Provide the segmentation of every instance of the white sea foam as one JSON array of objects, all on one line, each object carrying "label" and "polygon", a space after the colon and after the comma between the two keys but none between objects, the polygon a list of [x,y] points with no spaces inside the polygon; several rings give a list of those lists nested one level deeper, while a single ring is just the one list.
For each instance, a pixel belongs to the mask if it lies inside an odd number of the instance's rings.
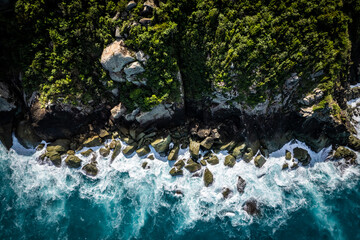
[{"label": "white sea foam", "polygon": [[[108,225],[109,229],[118,229],[124,220],[124,216],[131,211],[131,227],[125,231],[124,237],[137,236],[149,216],[155,215],[160,207],[172,208],[172,216],[177,224],[178,235],[184,229],[192,228],[198,220],[209,221],[217,217],[221,219],[229,218],[233,226],[250,225],[255,219],[247,214],[242,208],[245,201],[253,197],[262,205],[276,210],[276,214],[267,220],[267,225],[273,227],[274,231],[286,221],[286,216],[299,209],[310,204],[308,198],[310,194],[316,204],[314,214],[317,224],[335,229],[336,219],[331,218],[323,202],[324,196],[335,189],[349,178],[360,175],[358,167],[351,167],[341,170],[331,162],[323,162],[331,148],[324,149],[317,153],[310,150],[303,142],[293,141],[287,144],[281,149],[271,154],[262,168],[255,167],[253,161],[249,163],[239,160],[232,169],[223,165],[226,152],[221,152],[217,155],[221,162],[217,165],[206,167],[214,174],[214,184],[205,188],[202,177],[192,177],[190,173],[184,169],[184,176],[178,177],[173,177],[168,173],[173,164],[158,154],[151,147],[151,151],[155,156],[156,160],[150,160],[145,157],[141,158],[134,154],[130,157],[126,157],[121,153],[110,165],[110,157],[103,158],[98,154],[97,160],[99,169],[98,175],[94,178],[85,176],[81,169],[69,169],[64,164],[59,168],[46,164],[40,165],[35,159],[45,150],[38,152],[24,149],[14,138],[14,145],[8,154],[10,166],[13,171],[12,178],[12,186],[18,197],[15,207],[22,209],[22,204],[29,204],[29,199],[40,199],[43,203],[36,213],[36,221],[55,222],[66,214],[66,200],[74,191],[78,190],[81,198],[89,199],[106,210],[109,220]],[[298,146],[307,149],[312,159],[311,163],[306,167],[301,166],[295,170],[282,170],[282,165],[285,161],[285,150],[292,150]],[[163,199],[165,193],[173,193],[177,190],[183,193],[177,195],[178,201],[174,206]],[[242,177],[247,183],[244,194],[238,194],[236,187],[238,175]],[[225,186],[233,192],[228,199],[224,199],[221,192]],[[181,149],[179,159],[190,157],[188,149]],[[133,209],[126,209],[121,207],[124,200],[132,202]],[[333,231],[334,237],[339,239],[341,235],[341,229]],[[85,158],[76,153],[83,160],[82,165],[90,162],[91,157]],[[143,169],[141,166],[144,161],[148,162],[149,169]],[[96,152],[100,148],[93,148]],[[123,148],[127,145],[123,143]]]}]

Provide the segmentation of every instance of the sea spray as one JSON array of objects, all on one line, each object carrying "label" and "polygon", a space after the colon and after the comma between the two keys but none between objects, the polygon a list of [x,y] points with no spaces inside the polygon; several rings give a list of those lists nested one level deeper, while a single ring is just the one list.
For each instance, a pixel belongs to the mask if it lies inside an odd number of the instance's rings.
[{"label": "sea spray", "polygon": [[[43,153],[24,149],[14,138],[14,145],[7,154],[3,147],[0,149],[2,180],[1,233],[3,240],[10,237],[17,238],[57,238],[120,239],[139,238],[152,239],[182,238],[186,236],[191,239],[197,236],[193,231],[210,236],[207,238],[225,237],[258,238],[272,234],[282,236],[297,218],[295,214],[312,219],[312,223],[303,223],[302,228],[315,228],[314,235],[319,234],[320,238],[325,236],[335,239],[345,239],[344,234],[349,226],[342,227],[345,223],[331,212],[335,208],[328,203],[329,196],[334,195],[339,191],[346,193],[359,186],[360,171],[358,165],[340,169],[337,163],[325,160],[331,148],[327,148],[317,153],[310,150],[305,144],[298,141],[292,141],[279,150],[271,154],[262,168],[256,168],[252,160],[249,164],[239,159],[232,169],[223,165],[226,152],[218,152],[219,164],[206,166],[214,175],[214,182],[209,187],[205,187],[202,177],[195,177],[185,169],[184,176],[172,177],[169,172],[174,163],[161,156],[150,148],[156,159],[139,158],[136,154],[126,157],[121,153],[111,164],[110,157],[103,158],[98,153],[99,147],[93,148],[96,153],[99,172],[96,177],[88,177],[81,169],[70,169],[63,163],[60,169],[49,164],[40,164],[36,158]],[[308,150],[312,160],[309,166],[295,169],[282,170],[282,165],[285,161],[285,150],[292,151],[296,146]],[[243,204],[250,198],[256,199],[260,207],[261,216],[250,216],[243,209]],[[238,175],[242,177],[247,183],[244,193],[240,195],[236,188]],[[188,149],[180,149],[179,159],[191,157]],[[228,199],[224,199],[222,192],[225,187],[232,191]],[[86,158],[77,153],[75,154],[83,159],[82,166],[90,162],[91,157]],[[149,167],[143,170],[142,165],[146,161]],[[213,230],[215,234],[208,234]]]}]

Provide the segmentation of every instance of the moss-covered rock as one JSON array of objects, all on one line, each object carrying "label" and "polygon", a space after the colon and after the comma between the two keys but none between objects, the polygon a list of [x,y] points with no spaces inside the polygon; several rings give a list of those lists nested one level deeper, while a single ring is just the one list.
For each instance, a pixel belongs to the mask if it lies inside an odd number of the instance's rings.
[{"label": "moss-covered rock", "polygon": [[93,153],[93,150],[92,149],[89,149],[80,153],[82,156],[87,157],[91,155],[89,154]]},{"label": "moss-covered rock", "polygon": [[219,164],[219,159],[215,154],[211,154],[207,159],[207,162],[212,165],[216,165]]},{"label": "moss-covered rock", "polygon": [[187,162],[187,165],[186,163],[185,167],[189,172],[193,173],[201,169],[201,165],[200,164],[195,162],[191,159],[190,158]]},{"label": "moss-covered rock", "polygon": [[243,157],[243,160],[246,162],[250,162],[252,159],[254,155],[254,153],[252,149],[250,148],[248,148]]},{"label": "moss-covered rock", "polygon": [[190,144],[189,149],[191,157],[197,160],[199,156],[200,144],[199,142],[192,140],[190,140]]},{"label": "moss-covered rock", "polygon": [[45,154],[46,157],[50,159],[50,160],[55,166],[60,167],[61,165],[61,157],[60,153],[59,153],[55,151],[50,151]]},{"label": "moss-covered rock", "polygon": [[178,176],[183,175],[183,170],[181,169],[179,169],[175,167],[174,167],[170,170],[169,174],[170,172],[170,175],[174,176]]},{"label": "moss-covered rock", "polygon": [[83,142],[83,146],[86,147],[94,147],[102,145],[102,141],[100,137],[98,136],[94,136],[92,137],[91,137],[87,139]]},{"label": "moss-covered rock", "polygon": [[71,168],[77,168],[81,166],[81,159],[74,155],[69,155],[71,156],[68,156],[65,160],[66,165]]},{"label": "moss-covered rock", "polygon": [[99,152],[102,157],[107,157],[110,153],[110,148],[108,147],[104,147],[100,149]]},{"label": "moss-covered rock", "polygon": [[174,161],[177,160],[179,151],[180,149],[179,145],[178,144],[174,146],[171,150],[168,156],[168,160],[170,161]]},{"label": "moss-covered rock", "polygon": [[213,175],[209,169],[207,167],[204,172],[203,179],[204,180],[204,184],[206,187],[210,186],[213,182]]},{"label": "moss-covered rock", "polygon": [[262,155],[259,155],[255,157],[254,162],[255,166],[259,168],[260,168],[265,164],[266,160]]},{"label": "moss-covered rock", "polygon": [[150,148],[147,146],[143,146],[145,147],[142,147],[136,150],[137,155],[140,157],[144,156],[150,153]]},{"label": "moss-covered rock", "polygon": [[341,146],[337,148],[334,154],[333,158],[336,160],[340,159],[344,159],[348,161],[352,164],[354,164],[356,160],[357,156],[355,152],[354,152],[349,149],[342,146]]},{"label": "moss-covered rock", "polygon": [[246,145],[244,142],[243,144],[239,144],[233,149],[232,154],[235,158],[241,157],[242,156],[246,149]]},{"label": "moss-covered rock", "polygon": [[121,145],[120,141],[116,141],[116,144],[111,157],[111,161],[112,161],[120,154],[122,145]]},{"label": "moss-covered rock", "polygon": [[169,145],[171,142],[171,137],[169,134],[167,137],[163,138],[159,138],[155,140],[151,143],[151,145],[158,153],[162,153],[168,151],[169,147]]},{"label": "moss-covered rock", "polygon": [[124,150],[123,149],[123,154],[126,156],[128,156],[132,154],[136,151],[137,146],[136,144],[132,144],[127,146],[126,146]]},{"label": "moss-covered rock", "polygon": [[356,151],[360,151],[360,139],[359,139],[353,135],[352,134],[349,138],[348,142],[348,146],[352,149]]},{"label": "moss-covered rock", "polygon": [[285,162],[282,167],[282,170],[284,170],[288,169],[289,165],[287,162]]},{"label": "moss-covered rock", "polygon": [[235,157],[231,155],[227,155],[225,158],[224,165],[229,167],[233,167],[235,165],[236,161]]},{"label": "moss-covered rock", "polygon": [[69,150],[70,142],[69,140],[65,139],[59,139],[54,142],[48,145],[47,147],[47,151],[49,152],[53,152],[53,151],[57,152],[61,154],[65,153]]},{"label": "moss-covered rock", "polygon": [[179,169],[183,168],[185,166],[185,162],[183,159],[178,161],[173,165]]},{"label": "moss-covered rock", "polygon": [[311,160],[311,158],[307,150],[297,147],[293,150],[294,158],[298,159],[304,166],[305,166],[309,164]]},{"label": "moss-covered rock", "polygon": [[291,160],[292,159],[292,155],[290,151],[286,150],[285,155],[285,159],[287,160]]},{"label": "moss-covered rock", "polygon": [[214,142],[214,138],[210,137],[206,137],[200,144],[202,147],[208,150],[210,150]]},{"label": "moss-covered rock", "polygon": [[95,162],[91,162],[91,163],[85,165],[82,169],[87,175],[92,176],[96,176],[98,174],[98,170],[99,171]]}]

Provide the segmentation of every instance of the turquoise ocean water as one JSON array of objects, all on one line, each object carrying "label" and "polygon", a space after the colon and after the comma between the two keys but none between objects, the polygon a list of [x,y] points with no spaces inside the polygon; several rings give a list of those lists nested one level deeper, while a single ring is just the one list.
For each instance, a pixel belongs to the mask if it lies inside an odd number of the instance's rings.
[{"label": "turquoise ocean water", "polygon": [[[285,149],[291,150],[297,146],[307,147],[302,143],[294,141],[271,155],[261,169],[256,168],[252,162],[246,163],[240,160],[232,169],[223,165],[225,152],[219,154],[220,164],[208,167],[214,176],[214,183],[208,188],[204,187],[202,178],[192,176],[186,171],[183,177],[171,177],[168,172],[173,164],[155,153],[156,160],[140,158],[136,155],[126,158],[121,154],[110,165],[110,159],[98,157],[99,174],[94,178],[88,177],[79,169],[70,169],[63,165],[59,168],[46,164],[41,164],[35,159],[42,153],[25,149],[15,140],[14,146],[8,152],[0,145],[0,239],[198,239],[360,239],[360,166],[347,167],[339,162],[324,161],[330,149],[325,149],[318,153],[310,152],[313,159],[309,167],[300,167],[295,170],[280,170],[285,160]],[[256,217],[249,216],[242,208],[243,203],[250,198],[256,198],[262,213]],[[240,195],[236,189],[237,175],[248,181],[244,194]],[[233,192],[228,199],[223,199],[221,192],[224,187],[230,188]],[[181,150],[180,157],[189,157],[188,150]],[[149,169],[144,170],[141,166],[144,161],[148,162]],[[83,165],[91,160],[83,157]]]}]

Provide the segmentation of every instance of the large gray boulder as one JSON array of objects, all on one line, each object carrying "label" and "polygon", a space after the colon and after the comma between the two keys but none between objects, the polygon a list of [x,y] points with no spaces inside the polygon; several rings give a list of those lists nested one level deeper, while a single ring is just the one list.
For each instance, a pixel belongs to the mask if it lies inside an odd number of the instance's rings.
[{"label": "large gray boulder", "polygon": [[110,72],[118,72],[120,71],[128,64],[135,61],[135,52],[132,51],[125,47],[124,41],[120,40],[116,40],[105,48],[103,51],[101,58],[101,63],[104,68]]}]

